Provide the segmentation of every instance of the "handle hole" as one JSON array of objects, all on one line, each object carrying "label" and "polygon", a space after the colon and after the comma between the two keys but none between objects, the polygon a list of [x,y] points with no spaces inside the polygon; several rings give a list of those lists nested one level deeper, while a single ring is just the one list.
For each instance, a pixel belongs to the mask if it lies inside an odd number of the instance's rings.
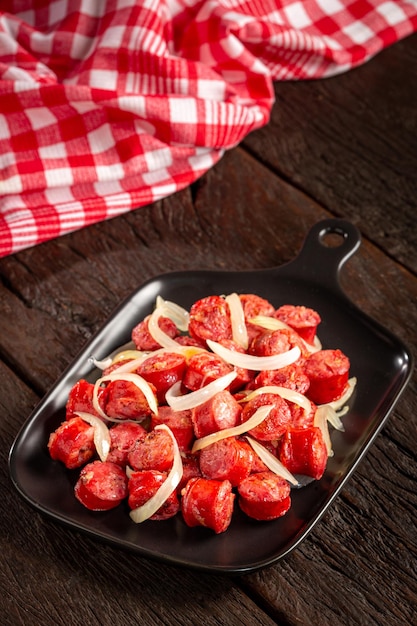
[{"label": "handle hole", "polygon": [[347,233],[342,231],[332,230],[326,229],[321,232],[319,238],[320,243],[325,247],[330,248],[337,248],[343,245],[344,242],[347,237]]}]

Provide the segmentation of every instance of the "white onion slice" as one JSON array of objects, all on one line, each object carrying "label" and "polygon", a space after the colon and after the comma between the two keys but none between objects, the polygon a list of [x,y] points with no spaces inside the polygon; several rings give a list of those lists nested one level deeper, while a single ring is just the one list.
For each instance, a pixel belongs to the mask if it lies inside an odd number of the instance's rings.
[{"label": "white onion slice", "polygon": [[344,426],[341,419],[349,410],[349,406],[344,406],[347,401],[351,396],[355,388],[357,381],[356,377],[352,377],[348,382],[347,388],[343,395],[339,399],[319,406],[325,416],[327,421],[337,430],[344,431]]},{"label": "white onion slice", "polygon": [[174,349],[178,346],[178,343],[163,331],[159,326],[159,321],[160,317],[167,317],[171,319],[179,330],[186,331],[188,328],[189,313],[185,309],[174,303],[169,301],[165,301],[158,295],[155,309],[151,315],[148,322],[148,328],[151,335],[156,342],[163,347]]},{"label": "white onion slice", "polygon": [[218,343],[208,339],[207,343],[211,350],[227,362],[235,366],[255,371],[272,370],[279,369],[295,362],[299,358],[301,353],[299,347],[297,346],[283,353],[269,356],[255,356],[230,350]]},{"label": "white onion slice", "polygon": [[116,360],[120,360],[119,355],[123,354],[123,353],[132,351],[134,347],[133,341],[130,341],[120,346],[114,351],[106,357],[102,359],[98,359],[93,355],[89,356],[89,360],[96,368],[103,370],[110,366]]},{"label": "white onion slice", "polygon": [[145,353],[142,351],[134,349],[127,349],[129,350],[124,350],[117,353],[112,359],[112,365],[113,365],[121,361],[132,360],[141,358]]},{"label": "white onion slice", "polygon": [[294,390],[280,386],[272,385],[258,388],[254,390],[244,397],[240,402],[246,402],[251,400],[252,398],[264,393],[272,393],[278,395],[284,399],[296,404],[302,407],[306,415],[310,414],[312,407],[310,400],[302,394]]},{"label": "white onion slice", "polygon": [[75,413],[84,421],[90,424],[94,430],[94,443],[98,454],[101,461],[105,461],[110,450],[111,442],[109,430],[104,422],[98,417],[86,412],[79,411]]},{"label": "white onion slice", "polygon": [[304,342],[307,348],[312,352],[318,351],[322,350],[322,344],[318,336],[316,334],[313,341],[313,346],[312,346],[306,342]]},{"label": "white onion slice", "polygon": [[299,486],[299,483],[295,477],[273,454],[257,441],[249,436],[245,436],[248,442],[259,457],[268,468],[273,472],[286,480],[295,486]]},{"label": "white onion slice", "polygon": [[167,348],[173,349],[179,344],[173,339],[159,327],[159,321],[160,317],[166,317],[164,313],[164,307],[161,306],[155,309],[151,315],[148,322],[148,329],[151,335],[156,342],[162,347]]},{"label": "white onion slice", "polygon": [[149,357],[149,353],[144,353],[143,355],[137,358],[128,361],[115,368],[112,373],[116,374],[122,374],[131,372],[132,373]]},{"label": "white onion slice", "polygon": [[327,415],[328,413],[326,405],[322,405],[317,408],[314,418],[313,426],[319,427],[322,433],[323,437],[327,450],[328,455],[329,457],[333,456],[332,444],[329,432]]},{"label": "white onion slice", "polygon": [[206,349],[195,346],[184,346],[178,343],[170,348],[160,348],[156,350],[148,352],[143,352],[141,356],[125,363],[114,369],[112,373],[116,373],[121,374],[125,372],[133,372],[139,368],[148,359],[156,355],[166,353],[175,353],[182,354],[185,358],[187,362],[193,356],[198,353],[207,352]]},{"label": "white onion slice", "polygon": [[[285,329],[292,330],[295,332],[297,332],[284,322],[276,318],[265,316],[260,315],[250,319],[250,323],[272,331],[280,329]],[[306,341],[300,336],[300,338],[307,350],[311,353],[318,351],[322,349],[322,345],[317,335],[314,338],[314,342],[315,343],[311,344]]]},{"label": "white onion slice", "polygon": [[243,308],[241,300],[237,293],[233,293],[226,296],[225,300],[229,308],[231,318],[232,332],[232,337],[234,342],[246,350],[248,347],[248,336]]},{"label": "white onion slice", "polygon": [[141,390],[145,397],[152,413],[156,414],[159,412],[155,395],[148,382],[143,378],[137,374],[129,372],[125,372],[121,374],[116,372],[114,372],[98,379],[95,383],[93,391],[93,405],[96,411],[105,419],[110,419],[101,408],[98,398],[98,389],[103,382],[110,382],[119,380],[132,382],[134,384]]},{"label": "white onion slice", "polygon": [[330,405],[326,404],[321,406],[328,422],[332,426],[337,430],[344,431],[344,427],[339,415]]},{"label": "white onion slice", "polygon": [[184,332],[188,330],[189,318],[189,312],[185,309],[179,305],[173,302],[167,300],[163,300],[161,296],[158,296],[156,302],[156,309],[160,308],[163,309],[163,316],[168,317],[173,321],[178,329]]},{"label": "white onion slice", "polygon": [[130,512],[131,519],[136,523],[140,523],[150,518],[155,513],[156,513],[178,486],[183,474],[183,468],[181,455],[178,446],[177,442],[170,428],[164,424],[155,426],[155,430],[159,429],[167,431],[171,437],[174,450],[174,458],[172,467],[165,480],[156,492],[146,503]]},{"label": "white onion slice", "polygon": [[270,316],[262,315],[257,315],[249,320],[251,324],[259,326],[267,330],[290,329],[290,328],[287,324],[276,318]]},{"label": "white onion slice", "polygon": [[103,359],[100,360],[96,359],[92,354],[89,358],[89,362],[90,362],[97,368],[101,370],[104,370],[112,364],[112,359],[111,357],[107,357]]},{"label": "white onion slice", "polygon": [[253,415],[245,422],[237,426],[217,431],[216,432],[196,440],[192,448],[192,454],[216,442],[229,437],[235,437],[243,434],[254,428],[263,422],[273,408],[271,405],[263,405],[257,409]]},{"label": "white onion slice", "polygon": [[154,351],[150,351],[142,352],[138,357],[131,360],[125,363],[114,369],[112,373],[121,374],[127,372],[133,372],[149,358],[154,355],[162,353],[166,353],[168,350],[164,348],[161,348]]},{"label": "white onion slice", "polygon": [[[339,410],[338,409],[335,413],[337,417],[338,420],[342,420],[340,419],[350,411],[349,406],[345,406]],[[341,429],[344,430],[344,427]]]},{"label": "white onion slice", "polygon": [[127,362],[114,369],[114,372],[129,371],[136,369],[138,366],[148,354],[137,350],[128,350],[117,353],[113,358],[109,357],[100,361],[96,360],[92,355],[89,360],[99,369],[104,370],[113,365],[117,365],[118,362],[127,361]]},{"label": "white onion slice", "polygon": [[168,405],[175,411],[179,411],[191,409],[202,404],[211,398],[219,392],[227,388],[236,377],[237,373],[233,371],[225,375],[220,377],[203,387],[195,391],[182,395],[178,395],[181,388],[181,381],[179,381],[172,386],[166,393],[165,398]]}]

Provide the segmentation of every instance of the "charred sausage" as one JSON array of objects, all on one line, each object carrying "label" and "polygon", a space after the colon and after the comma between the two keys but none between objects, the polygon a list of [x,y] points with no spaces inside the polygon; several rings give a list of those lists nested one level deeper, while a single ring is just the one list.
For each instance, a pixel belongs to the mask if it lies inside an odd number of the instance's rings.
[{"label": "charred sausage", "polygon": [[233,370],[232,366],[228,364],[215,354],[207,352],[202,352],[194,355],[190,358],[183,378],[183,386],[190,391],[194,391],[203,387],[220,377],[227,374]]},{"label": "charred sausage", "polygon": [[61,424],[49,437],[48,446],[49,452],[52,459],[61,461],[69,469],[79,468],[90,460],[93,456],[95,452],[94,437],[94,428],[79,417],[72,417]]},{"label": "charred sausage", "polygon": [[151,420],[151,429],[160,424],[164,424],[170,428],[178,444],[178,446],[181,452],[185,452],[191,449],[194,438],[194,432],[193,423],[191,417],[191,410],[187,410],[175,411],[169,406],[164,405],[159,407],[157,415],[152,415]]},{"label": "charred sausage", "polygon": [[[133,472],[130,477],[128,483],[128,506],[133,510],[145,504],[155,494],[166,479],[167,474],[156,470],[146,470]],[[156,521],[164,520],[176,515],[180,508],[177,492],[174,490],[161,506],[149,519]]]},{"label": "charred sausage", "polygon": [[118,506],[127,496],[127,486],[128,480],[125,472],[119,465],[106,461],[94,461],[84,467],[81,471],[80,476],[75,486],[74,491],[76,498],[87,508],[94,511],[104,511],[112,509]]},{"label": "charred sausage", "polygon": [[210,528],[217,534],[224,532],[229,526],[231,521],[235,496],[233,492],[231,483],[227,480],[223,481],[212,480],[204,478],[195,477],[190,479],[182,492],[181,507],[182,512],[185,523],[190,527],[201,526]]},{"label": "charred sausage", "polygon": [[229,437],[218,441],[201,450],[200,455],[200,468],[201,472],[204,477],[218,480],[229,480],[234,488],[244,479],[248,477],[251,471],[254,454],[246,442],[241,441],[233,437]]},{"label": "charred sausage", "polygon": [[304,370],[310,381],[310,386],[306,393],[307,397],[316,404],[325,404],[340,398],[345,391],[348,381],[350,366],[350,362],[347,356],[339,349],[329,349],[325,350],[321,350],[310,355],[304,365]]},{"label": "charred sausage", "polygon": [[[98,416],[98,413],[94,407],[93,402],[93,395],[94,385],[83,379],[81,379],[71,388],[66,405],[66,420],[74,417],[77,412],[85,412],[93,415]],[[100,387],[98,391],[98,401],[102,409],[105,405],[107,392],[106,388]]]},{"label": "charred sausage", "polygon": [[289,428],[284,435],[279,444],[279,456],[280,460],[291,473],[310,476],[317,480],[321,478],[326,467],[328,456],[326,445],[321,430],[317,427],[311,426],[307,428]]},{"label": "charred sausage", "polygon": [[225,390],[217,393],[214,397],[202,404],[192,409],[191,415],[195,436],[200,438],[223,429],[234,427],[239,423],[242,410],[240,405],[228,390]]},{"label": "charred sausage", "polygon": [[256,411],[260,406],[269,405],[273,407],[263,422],[251,430],[247,433],[260,441],[271,441],[279,439],[283,434],[291,422],[292,416],[288,403],[277,394],[269,393],[261,393],[247,402],[244,407],[241,416],[242,422],[247,421]]},{"label": "charred sausage", "polygon": [[316,334],[317,328],[321,321],[320,315],[314,309],[299,305],[286,304],[277,309],[273,316],[286,324],[296,331],[304,340],[310,344],[313,344]]},{"label": "charred sausage", "polygon": [[224,298],[217,295],[213,295],[201,299],[195,302],[192,306],[189,313],[189,332],[191,336],[204,341],[208,339],[216,341],[224,339],[232,339],[232,328],[229,308]]},{"label": "charred sausage", "polygon": [[178,353],[165,352],[152,355],[143,362],[137,369],[137,373],[154,386],[156,393],[157,400],[162,405],[165,401],[165,394],[168,389],[177,382],[182,380],[186,367],[186,360],[184,356]]},{"label": "charred sausage", "polygon": [[289,509],[291,505],[290,487],[287,481],[270,471],[252,474],[239,484],[238,491],[239,496],[238,501],[240,507],[245,514],[254,519],[266,521],[275,519],[284,515]]},{"label": "charred sausage", "polygon": [[[149,331],[149,322],[150,316],[147,316],[144,320],[140,322],[132,329],[131,338],[136,347],[137,350],[146,351],[153,351],[161,348],[160,344],[156,341],[154,339]],[[161,316],[158,321],[159,326],[166,334],[172,338],[177,337],[179,333],[177,328],[173,321],[169,318]]]},{"label": "charred sausage", "polygon": [[146,470],[150,469],[157,470],[161,472],[166,472],[170,470],[173,464],[174,454],[173,442],[169,434],[164,430],[157,429],[150,432],[142,439],[138,440],[134,445],[128,455],[128,464],[135,470]]},{"label": "charred sausage", "polygon": [[107,394],[105,408],[105,412],[109,417],[122,420],[125,419],[140,420],[150,415],[151,411],[148,403],[142,391],[133,383],[127,380],[113,380],[108,383],[107,388]]},{"label": "charred sausage", "polygon": [[147,434],[147,432],[143,426],[134,422],[126,422],[124,423],[116,424],[109,429],[110,439],[111,441],[110,450],[106,460],[116,463],[124,468],[128,462],[128,456],[131,450],[137,441],[144,439]]}]

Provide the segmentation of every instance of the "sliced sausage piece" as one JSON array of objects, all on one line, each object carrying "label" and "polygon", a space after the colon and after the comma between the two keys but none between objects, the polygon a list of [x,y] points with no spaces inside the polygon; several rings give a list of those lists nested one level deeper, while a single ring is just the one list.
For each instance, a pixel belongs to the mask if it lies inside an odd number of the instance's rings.
[{"label": "sliced sausage piece", "polygon": [[177,442],[179,448],[181,452],[185,452],[190,451],[194,438],[194,429],[191,417],[191,410],[174,411],[171,407],[165,405],[158,408],[158,414],[151,417],[151,428],[153,429],[156,425],[164,424],[170,428]]},{"label": "sliced sausage piece", "polygon": [[[167,478],[167,473],[152,470],[139,471],[132,472],[128,484],[128,504],[131,510],[133,510],[145,504],[158,490]],[[149,519],[156,521],[164,520],[176,515],[180,508],[177,492],[174,490],[161,506]]]},{"label": "sliced sausage piece", "polygon": [[305,395],[310,385],[310,381],[303,368],[298,363],[294,363],[277,370],[264,370],[257,375],[251,387],[256,388],[272,385],[281,386],[298,392]]},{"label": "sliced sausage piece", "polygon": [[316,334],[317,328],[321,321],[320,315],[314,309],[299,305],[286,304],[278,308],[274,314],[274,317],[285,323],[296,331],[304,340],[310,344],[313,344]]},{"label": "sliced sausage piece", "polygon": [[257,316],[271,316],[274,314],[275,308],[270,302],[263,298],[254,294],[238,294],[241,301],[244,313],[249,342],[250,342],[259,334],[264,331],[260,326],[250,323],[251,319]]},{"label": "sliced sausage piece", "polygon": [[136,372],[155,387],[157,399],[160,404],[164,404],[166,391],[177,382],[182,380],[186,367],[186,360],[184,356],[178,353],[174,353],[167,352],[153,355],[148,358],[138,367]]},{"label": "sliced sausage piece", "polygon": [[219,341],[223,339],[232,339],[232,328],[229,307],[224,298],[217,295],[212,295],[196,301],[192,306],[189,313],[189,322],[188,329],[191,336],[205,341],[208,339]]},{"label": "sliced sausage piece", "polygon": [[228,390],[223,390],[204,403],[192,409],[191,415],[195,436],[199,438],[224,429],[233,427],[240,423],[240,417],[242,410],[240,405]]},{"label": "sliced sausage piece", "polygon": [[200,339],[195,338],[188,335],[180,335],[176,337],[175,336],[175,341],[179,344],[186,347],[191,347],[195,348],[206,349],[207,345],[206,342]]},{"label": "sliced sausage piece", "polygon": [[255,294],[239,294],[240,301],[241,301],[244,313],[245,319],[247,321],[257,316],[273,316],[275,311],[275,307],[267,300]]},{"label": "sliced sausage piece", "polygon": [[261,393],[245,403],[242,413],[241,418],[242,423],[248,420],[256,411],[260,407],[266,405],[272,405],[273,407],[263,422],[248,432],[252,436],[260,441],[273,441],[279,439],[283,434],[291,422],[292,418],[291,412],[288,404],[281,396],[271,393]]},{"label": "sliced sausage piece", "polygon": [[[131,338],[136,347],[137,350],[146,351],[153,351],[158,349],[161,347],[159,343],[155,341],[149,331],[149,322],[150,316],[147,316],[144,320],[140,322],[132,329]],[[179,335],[178,330],[174,322],[169,318],[161,316],[158,321],[159,327],[170,337],[174,339]]]},{"label": "sliced sausage piece", "polygon": [[297,333],[291,329],[282,328],[284,329],[270,330],[265,331],[255,337],[249,347],[249,353],[258,356],[269,356],[283,353],[295,347],[299,347],[301,355],[300,359],[306,358],[309,354],[305,345]]},{"label": "sliced sausage piece", "polygon": [[131,450],[137,441],[144,439],[148,433],[140,424],[132,422],[126,422],[113,425],[109,431],[111,443],[110,450],[106,460],[116,463],[122,467],[126,466],[128,462],[128,456]]},{"label": "sliced sausage piece", "polygon": [[248,477],[251,471],[254,453],[248,444],[233,437],[229,437],[218,441],[202,449],[200,453],[200,468],[201,472],[204,477],[218,480],[229,480],[233,487],[237,486],[242,480]]},{"label": "sliced sausage piece", "polygon": [[109,417],[122,420],[125,419],[139,420],[143,419],[151,414],[151,410],[143,393],[133,382],[125,380],[115,380],[109,382],[107,386],[107,398],[105,406],[105,412]]},{"label": "sliced sausage piece", "polygon": [[304,364],[304,370],[310,381],[310,386],[305,395],[316,404],[324,404],[336,400],[342,396],[346,388],[348,381],[350,366],[350,362],[347,356],[339,349],[329,349],[325,350],[321,350],[310,355]]},{"label": "sliced sausage piece", "polygon": [[61,461],[69,469],[79,468],[90,460],[93,456],[95,452],[94,437],[94,428],[79,417],[72,417],[61,424],[49,437],[48,446],[49,452],[52,459]]},{"label": "sliced sausage piece", "polygon": [[128,480],[125,472],[119,465],[109,462],[94,461],[85,466],[81,471],[80,476],[75,486],[74,490],[76,498],[87,508],[94,511],[104,511],[112,509],[119,505],[123,499],[127,497],[127,486]]},{"label": "sliced sausage piece", "polygon": [[199,464],[199,460],[198,455],[194,454],[181,454],[182,458],[182,463],[183,471],[181,479],[176,491],[180,494],[182,490],[186,485],[191,478],[196,477],[202,477],[201,472]]},{"label": "sliced sausage piece", "polygon": [[298,428],[305,428],[314,425],[314,419],[317,407],[314,403],[310,401],[311,407],[311,411],[307,414],[302,407],[292,402],[288,402],[292,417],[291,423],[291,427]]},{"label": "sliced sausage piece", "polygon": [[128,455],[128,464],[135,470],[146,470],[150,469],[157,470],[161,472],[167,472],[172,468],[174,457],[174,449],[172,440],[170,434],[165,430],[160,429],[153,430],[146,435],[146,437],[136,442]]},{"label": "sliced sausage piece", "polygon": [[317,480],[321,478],[325,470],[327,462],[328,456],[326,445],[321,430],[317,427],[311,426],[307,428],[289,428],[281,439],[279,446],[279,459],[291,473],[310,476]]},{"label": "sliced sausage piece", "polygon": [[224,532],[229,526],[231,521],[235,496],[232,490],[232,485],[228,480],[220,481],[197,477],[190,479],[182,492],[181,508],[185,523],[190,527],[201,526],[209,528],[217,534]]},{"label": "sliced sausage piece", "polygon": [[194,355],[190,358],[184,375],[183,382],[184,387],[190,391],[194,391],[203,387],[224,375],[233,371],[233,367],[228,364],[215,354],[207,352],[202,352]]},{"label": "sliced sausage piece", "polygon": [[250,517],[262,521],[269,521],[283,516],[289,509],[291,505],[290,487],[287,481],[270,471],[263,472],[252,474],[241,483],[238,488],[239,497],[238,500],[239,505],[243,512]]},{"label": "sliced sausage piece", "polygon": [[[93,395],[94,385],[83,379],[81,379],[73,386],[69,393],[66,405],[66,420],[74,417],[77,412],[85,412],[96,416],[100,416],[93,406]],[[107,392],[106,388],[102,387],[98,391],[98,400],[101,407],[103,408],[105,404]]]}]

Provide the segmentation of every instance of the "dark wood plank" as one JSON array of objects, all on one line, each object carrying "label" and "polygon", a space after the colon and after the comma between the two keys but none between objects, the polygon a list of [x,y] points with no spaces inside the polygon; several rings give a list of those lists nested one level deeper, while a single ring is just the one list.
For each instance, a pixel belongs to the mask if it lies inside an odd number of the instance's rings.
[{"label": "dark wood plank", "polygon": [[[12,598],[13,618],[43,620],[44,602],[59,625],[56,606],[68,608],[106,625],[107,616],[124,615],[127,625],[142,615],[156,615],[154,623],[233,623],[238,613],[244,623],[269,623],[264,611],[281,624],[379,624],[382,615],[389,626],[407,625],[417,593],[414,566],[416,551],[411,515],[415,502],[416,434],[407,422],[415,412],[415,377],[384,431],[336,503],[305,542],[281,564],[234,581],[183,572],[108,548],[56,526],[36,513],[29,512],[4,481],[9,503],[8,519],[13,521],[10,546],[5,543],[3,584]],[[166,200],[113,221],[98,225],[0,261],[1,288],[0,353],[20,377],[37,390],[45,391],[91,334],[99,328],[118,301],[147,278],[170,269],[271,267],[292,259],[298,252],[307,231],[316,221],[329,215],[322,207],[266,169],[242,149],[232,151],[194,187]],[[361,250],[347,265],[342,282],[347,293],[363,309],[417,349],[414,331],[417,279],[365,240]],[[14,424],[26,417],[29,402],[13,403],[22,385],[13,375],[8,390],[16,386],[16,393],[5,397],[1,412]],[[13,605],[20,589],[29,596],[25,604]],[[34,586],[39,570],[51,572]],[[13,559],[20,579],[11,579]],[[22,333],[29,328],[37,334],[29,339]],[[100,600],[93,610],[90,598],[95,596]],[[403,585],[407,590],[406,602],[401,603]],[[395,529],[395,519],[400,516],[403,523]],[[393,583],[390,573],[394,567],[397,580]],[[119,599],[117,607],[113,601],[114,589]],[[12,331],[15,323],[21,332]],[[26,355],[28,344],[33,354]]]},{"label": "dark wood plank", "polygon": [[415,272],[417,271],[417,254],[415,248],[417,180],[415,169],[415,156],[417,152],[417,34],[382,52],[365,65],[337,77],[311,82],[276,83],[276,101],[269,125],[250,135],[243,143],[259,160],[338,216],[349,218],[373,241]]}]

